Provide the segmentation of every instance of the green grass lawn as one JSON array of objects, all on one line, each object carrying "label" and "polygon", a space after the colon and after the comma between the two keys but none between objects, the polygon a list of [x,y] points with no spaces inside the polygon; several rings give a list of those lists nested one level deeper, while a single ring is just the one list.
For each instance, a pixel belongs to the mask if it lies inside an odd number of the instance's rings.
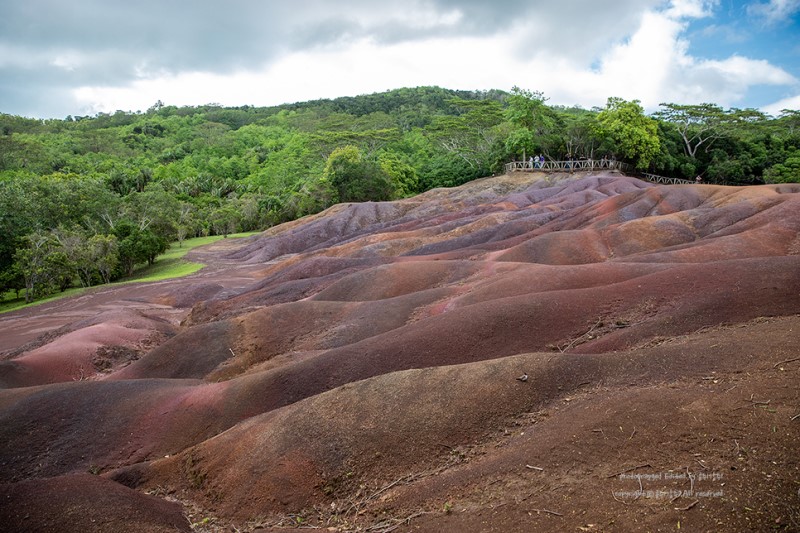
[{"label": "green grass lawn", "polygon": [[[196,272],[203,268],[204,264],[184,261],[183,257],[194,248],[216,242],[224,238],[220,236],[211,236],[209,237],[201,237],[185,240],[181,246],[176,242],[171,244],[170,248],[163,254],[159,256],[153,265],[144,265],[137,269],[132,276],[119,281],[118,283],[143,282],[157,281],[185,276]],[[231,234],[226,238],[241,238],[254,235],[259,232]]]},{"label": "green grass lawn", "polygon": [[[158,257],[153,265],[140,265],[130,277],[121,279],[111,284],[158,281],[186,276],[201,270],[205,265],[184,260],[183,257],[192,249],[215,242],[224,238],[223,236],[210,236],[184,240],[181,247],[177,242],[173,243],[167,251]],[[76,295],[92,289],[94,288],[72,288],[65,291],[28,304],[25,303],[23,290],[20,298],[16,298],[16,294],[12,291],[2,294],[0,301],[0,313],[7,312],[26,307],[37,305],[64,297]],[[257,232],[230,235],[226,238],[241,238],[259,234]],[[97,287],[104,287],[104,284]]]}]

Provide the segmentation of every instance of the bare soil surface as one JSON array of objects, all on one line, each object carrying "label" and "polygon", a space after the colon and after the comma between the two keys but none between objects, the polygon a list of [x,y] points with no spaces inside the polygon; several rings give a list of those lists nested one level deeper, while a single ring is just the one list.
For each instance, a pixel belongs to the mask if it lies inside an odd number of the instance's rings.
[{"label": "bare soil surface", "polygon": [[185,279],[99,288],[84,295],[0,316],[0,520],[20,531],[281,531],[311,527],[343,531],[800,531],[800,186],[657,186],[617,174],[525,174],[485,179],[395,202],[340,205],[245,240],[222,241],[189,256],[209,267]]}]

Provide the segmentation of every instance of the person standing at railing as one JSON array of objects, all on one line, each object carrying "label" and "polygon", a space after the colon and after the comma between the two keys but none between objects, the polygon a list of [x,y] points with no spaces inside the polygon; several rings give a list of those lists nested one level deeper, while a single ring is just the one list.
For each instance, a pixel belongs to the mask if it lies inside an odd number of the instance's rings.
[{"label": "person standing at railing", "polygon": [[534,168],[534,158],[532,155],[529,160],[529,168],[532,169]]}]

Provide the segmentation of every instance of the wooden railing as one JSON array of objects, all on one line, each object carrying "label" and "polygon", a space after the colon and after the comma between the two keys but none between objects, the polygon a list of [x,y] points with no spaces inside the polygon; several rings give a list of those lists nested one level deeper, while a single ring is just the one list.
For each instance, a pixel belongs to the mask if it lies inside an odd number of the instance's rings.
[{"label": "wooden railing", "polygon": [[662,184],[695,184],[695,181],[661,176],[649,173],[636,172],[632,166],[620,161],[604,159],[600,160],[579,160],[530,162],[516,161],[505,164],[506,173],[518,171],[526,172],[549,171],[563,171],[570,172],[604,170],[618,170],[633,175],[650,182]]},{"label": "wooden railing", "polygon": [[540,171],[565,171],[569,172],[582,171],[589,171],[605,169],[611,169],[624,171],[628,165],[620,161],[603,159],[604,160],[578,160],[556,161],[545,161],[535,162],[513,161],[505,165],[506,172],[523,171],[529,172]]},{"label": "wooden railing", "polygon": [[700,183],[695,181],[676,178],[665,177],[649,173],[642,173],[641,178],[654,183],[667,184],[693,184]]}]

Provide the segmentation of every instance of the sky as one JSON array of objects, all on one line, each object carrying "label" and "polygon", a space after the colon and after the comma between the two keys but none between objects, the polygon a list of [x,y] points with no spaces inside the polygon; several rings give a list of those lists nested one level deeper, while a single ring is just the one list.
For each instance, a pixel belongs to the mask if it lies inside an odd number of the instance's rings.
[{"label": "sky", "polygon": [[37,118],[55,118],[121,111],[143,111],[160,101],[167,105],[261,106],[372,93],[404,87],[435,85],[451,89],[477,90],[522,88],[543,93],[553,105],[603,107],[610,96],[639,101],[651,113],[663,102],[690,104],[712,102],[727,108],[756,108],[776,116],[783,109],[800,109],[800,0],[380,0],[69,0],[0,0],[0,112]]}]

